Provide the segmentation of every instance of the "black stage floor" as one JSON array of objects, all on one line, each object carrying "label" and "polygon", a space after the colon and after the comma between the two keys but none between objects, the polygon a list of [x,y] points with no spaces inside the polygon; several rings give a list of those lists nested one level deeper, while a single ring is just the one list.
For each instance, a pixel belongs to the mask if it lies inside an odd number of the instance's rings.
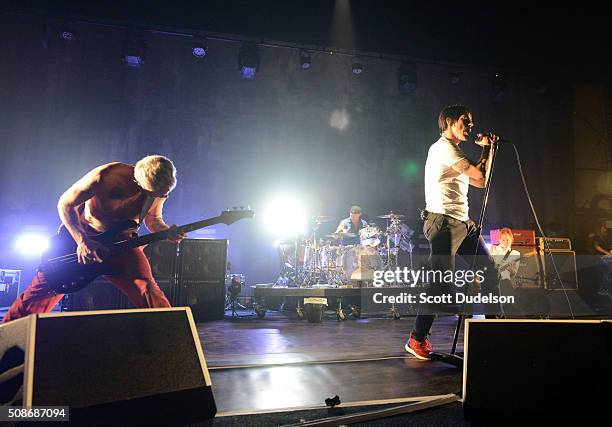
[{"label": "black stage floor", "polygon": [[[321,323],[311,323],[281,316],[268,315],[265,319],[242,318],[198,324],[198,330],[213,382],[213,388],[220,416],[254,412],[279,411],[290,409],[325,407],[325,399],[338,395],[344,404],[399,402],[419,397],[457,393],[461,388],[461,371],[442,363],[419,361],[404,351],[403,347],[414,318],[388,319],[363,319],[340,322],[327,318]],[[435,349],[440,351],[450,350],[455,322],[454,316],[438,320],[434,325],[432,340]]]}]

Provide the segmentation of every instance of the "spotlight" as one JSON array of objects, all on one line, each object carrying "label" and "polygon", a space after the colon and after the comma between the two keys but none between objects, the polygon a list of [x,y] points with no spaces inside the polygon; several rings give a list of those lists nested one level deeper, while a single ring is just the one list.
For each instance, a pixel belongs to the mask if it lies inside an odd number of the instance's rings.
[{"label": "spotlight", "polygon": [[300,50],[300,64],[302,69],[306,70],[311,68],[311,57],[309,52],[305,50]]},{"label": "spotlight", "polygon": [[507,91],[507,85],[506,80],[504,75],[500,73],[495,73],[492,80],[492,85],[493,103],[502,103],[506,97]]},{"label": "spotlight", "polygon": [[60,38],[66,42],[71,42],[75,40],[76,38],[76,33],[71,23],[67,22],[63,22],[60,28],[60,30],[59,34]]},{"label": "spotlight", "polygon": [[76,39],[76,35],[74,31],[70,28],[68,27],[63,27],[60,33],[60,36],[64,41],[69,42],[73,41]]},{"label": "spotlight", "polygon": [[126,37],[123,54],[123,61],[126,66],[133,68],[138,68],[144,64],[146,53],[146,43],[145,45],[143,34],[141,33],[130,32]]},{"label": "spotlight", "polygon": [[362,73],[363,71],[363,65],[358,57],[354,57],[353,59],[352,66],[352,72],[354,75],[358,75]]},{"label": "spotlight", "polygon": [[192,53],[194,57],[199,58],[204,58],[207,54],[207,45],[205,37],[197,35],[195,35],[194,38],[194,44],[192,49]]},{"label": "spotlight", "polygon": [[252,44],[246,43],[240,49],[238,58],[240,71],[241,79],[246,80],[254,80],[259,69],[259,65],[260,61],[258,52],[256,46]]},{"label": "spotlight", "polygon": [[410,94],[414,92],[417,88],[417,78],[416,65],[413,63],[404,63],[399,66],[398,72],[398,79],[399,89],[400,93],[406,94]]},{"label": "spotlight", "polygon": [[47,236],[42,234],[29,232],[23,234],[17,239],[16,243],[16,247],[18,251],[24,255],[29,256],[40,256],[42,252],[48,248],[49,244],[49,240]]},{"label": "spotlight", "polygon": [[300,202],[295,197],[288,195],[281,195],[271,200],[267,206],[263,216],[267,229],[273,234],[279,237],[286,237],[303,232],[306,222],[306,214],[304,209]]}]

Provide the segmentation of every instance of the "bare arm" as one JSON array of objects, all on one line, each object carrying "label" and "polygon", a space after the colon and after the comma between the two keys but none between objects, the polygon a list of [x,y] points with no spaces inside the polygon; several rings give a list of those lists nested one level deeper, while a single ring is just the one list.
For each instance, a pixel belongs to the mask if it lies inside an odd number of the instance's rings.
[{"label": "bare arm", "polygon": [[65,191],[60,198],[57,206],[59,215],[62,222],[78,245],[88,238],[85,231],[79,220],[79,214],[78,207],[94,196],[101,184],[101,173],[100,168],[96,168],[87,174]]},{"label": "bare arm", "polygon": [[487,164],[489,156],[489,146],[484,146],[482,152],[481,157],[477,163],[473,164],[467,159],[461,160],[451,166],[455,171],[468,176],[470,185],[480,188],[484,188],[486,184],[486,176]]},{"label": "bare arm", "polygon": [[144,222],[148,230],[151,232],[163,231],[171,227],[165,223],[163,219],[163,206],[166,198],[155,198],[147,214],[144,219]]},{"label": "bare arm", "polygon": [[612,254],[610,253],[612,252],[608,251],[599,245],[600,244],[595,243],[594,246],[597,252],[602,253],[600,254],[608,256]]},{"label": "bare arm", "polygon": [[85,264],[91,262],[102,262],[96,250],[104,249],[103,245],[89,239],[79,219],[79,207],[84,203],[95,195],[102,185],[102,172],[104,165],[91,171],[70,187],[67,191],[63,193],[58,202],[58,212],[62,222],[77,244],[77,254],[78,262]]},{"label": "bare arm", "polygon": [[[149,231],[154,232],[163,231],[177,226],[168,226],[163,219],[163,206],[166,198],[156,198],[153,202],[147,214],[144,219],[144,223]],[[187,237],[187,233],[176,233],[171,237],[167,239],[177,244],[182,240]]]}]

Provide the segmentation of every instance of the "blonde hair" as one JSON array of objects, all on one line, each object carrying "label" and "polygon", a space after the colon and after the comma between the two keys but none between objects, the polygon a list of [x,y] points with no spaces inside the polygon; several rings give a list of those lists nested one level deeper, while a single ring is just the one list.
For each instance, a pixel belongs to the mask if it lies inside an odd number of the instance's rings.
[{"label": "blonde hair", "polygon": [[139,186],[148,191],[154,192],[162,190],[167,190],[171,191],[176,185],[176,170],[171,160],[166,157],[159,155],[150,155],[143,158],[136,163],[134,167],[134,177]]},{"label": "blonde hair", "polygon": [[500,240],[503,235],[507,235],[510,238],[511,242],[512,243],[514,239],[513,234],[511,229],[506,227],[499,230],[499,235],[498,235]]}]

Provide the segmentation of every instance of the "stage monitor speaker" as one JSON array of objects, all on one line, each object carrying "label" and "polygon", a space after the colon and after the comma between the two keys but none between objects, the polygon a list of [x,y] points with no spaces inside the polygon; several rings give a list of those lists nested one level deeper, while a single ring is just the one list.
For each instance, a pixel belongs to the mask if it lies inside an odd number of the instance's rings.
[{"label": "stage monitor speaker", "polygon": [[551,290],[574,290],[578,288],[577,269],[575,251],[556,251],[544,252],[542,256],[545,276],[545,288]]},{"label": "stage monitor speaker", "polygon": [[107,311],[33,315],[0,325],[0,405],[41,406],[69,406],[71,425],[183,425],[213,418],[216,413],[210,378],[191,313],[188,308],[170,308],[120,311]]},{"label": "stage monitor speaker", "polygon": [[467,421],[482,425],[547,425],[553,420],[560,419],[567,425],[572,421],[588,422],[596,420],[610,420],[612,416],[612,406],[609,401],[609,381],[612,376],[612,323],[604,321],[500,320],[467,320],[465,332],[465,351],[463,381],[464,414]]}]

